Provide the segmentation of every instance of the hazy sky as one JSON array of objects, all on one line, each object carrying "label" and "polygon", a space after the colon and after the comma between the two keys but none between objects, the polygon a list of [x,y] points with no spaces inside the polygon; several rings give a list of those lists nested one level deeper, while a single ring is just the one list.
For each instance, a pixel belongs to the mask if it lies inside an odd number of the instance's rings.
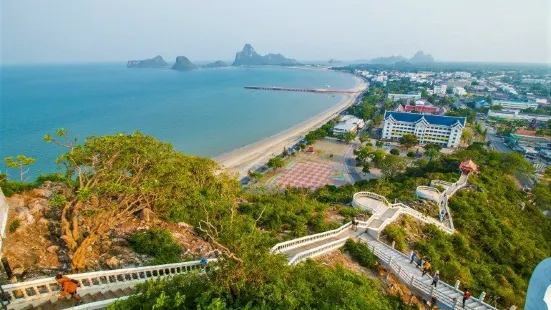
[{"label": "hazy sky", "polygon": [[326,60],[333,58],[344,60],[367,59],[374,57],[401,54],[409,57],[419,49],[431,54],[439,61],[551,62],[551,0],[357,0],[202,0],[198,1],[174,0],[1,0],[1,63],[26,63],[120,61],[149,58],[159,54],[170,62],[178,55],[184,55],[193,60],[231,60],[245,43],[251,43],[259,53],[276,52],[301,60]]}]

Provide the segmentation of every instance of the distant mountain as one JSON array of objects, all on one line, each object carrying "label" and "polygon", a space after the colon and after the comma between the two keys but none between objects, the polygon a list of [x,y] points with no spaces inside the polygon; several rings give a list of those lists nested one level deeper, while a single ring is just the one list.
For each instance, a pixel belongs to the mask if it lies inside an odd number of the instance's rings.
[{"label": "distant mountain", "polygon": [[224,67],[228,67],[228,64],[222,61],[219,60],[212,63],[207,64],[202,66],[202,68],[215,68]]},{"label": "distant mountain", "polygon": [[403,61],[407,61],[408,59],[400,55],[392,55],[394,56],[385,57],[381,57],[375,58],[371,60],[371,63],[378,64],[392,64]]},{"label": "distant mountain", "polygon": [[282,54],[274,54],[270,53],[263,56],[257,53],[253,47],[249,44],[245,44],[245,45],[242,51],[236,53],[235,59],[232,66],[245,66],[266,65],[270,65],[289,66],[298,65],[297,61],[294,59],[285,58]]},{"label": "distant mountain", "polygon": [[191,62],[187,57],[183,56],[178,56],[176,59],[176,61],[172,68],[173,70],[186,71],[193,70],[197,68],[197,66],[192,63]]},{"label": "distant mountain", "polygon": [[327,62],[330,64],[337,64],[342,62],[340,61],[335,59],[331,59]]},{"label": "distant mountain", "polygon": [[151,59],[139,60],[131,60],[127,62],[127,67],[130,68],[155,68],[164,67],[168,65],[168,63],[161,56],[157,56]]},{"label": "distant mountain", "polygon": [[422,51],[418,51],[413,57],[409,59],[409,62],[412,63],[431,63],[435,62],[435,61],[432,55],[428,54],[424,54],[424,52]]}]

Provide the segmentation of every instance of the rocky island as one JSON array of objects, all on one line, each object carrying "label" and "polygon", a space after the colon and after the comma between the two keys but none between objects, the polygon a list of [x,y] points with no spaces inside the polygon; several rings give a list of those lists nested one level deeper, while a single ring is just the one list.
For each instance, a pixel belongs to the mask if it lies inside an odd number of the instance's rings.
[{"label": "rocky island", "polygon": [[187,71],[197,69],[197,66],[192,63],[187,57],[183,56],[178,56],[176,59],[176,61],[172,68],[174,70],[183,71]]},{"label": "rocky island", "polygon": [[424,52],[422,51],[418,51],[413,57],[409,59],[409,62],[412,63],[431,63],[435,62],[435,61],[432,55],[428,54],[424,54]]},{"label": "rocky island", "polygon": [[167,66],[168,64],[163,58],[162,56],[157,56],[151,59],[137,60],[129,60],[127,63],[127,67],[130,68],[158,68]]},{"label": "rocky island", "polygon": [[285,58],[282,54],[274,54],[270,53],[263,56],[256,52],[254,48],[249,44],[245,44],[245,45],[242,51],[236,53],[235,59],[232,66],[248,66],[265,65],[288,66],[293,66],[300,64],[294,59]]},{"label": "rocky island", "polygon": [[213,68],[228,67],[229,65],[225,62],[219,60],[212,63],[207,64],[202,66],[202,68]]}]

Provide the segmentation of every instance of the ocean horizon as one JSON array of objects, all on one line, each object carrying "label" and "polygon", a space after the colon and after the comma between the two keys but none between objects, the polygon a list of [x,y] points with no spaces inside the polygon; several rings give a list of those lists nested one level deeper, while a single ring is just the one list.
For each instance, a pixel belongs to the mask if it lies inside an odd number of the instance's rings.
[{"label": "ocean horizon", "polygon": [[[82,142],[85,137],[118,133],[140,131],[172,144],[178,150],[188,154],[213,157],[258,141],[301,123],[338,104],[344,96],[325,94],[247,90],[242,87],[250,85],[317,88],[351,89],[358,83],[354,76],[329,70],[269,67],[200,69],[186,72],[179,72],[166,68],[156,69],[126,68],[124,63],[41,65],[12,65],[0,67],[0,158],[22,154],[36,158],[36,163],[30,167],[29,178],[43,173],[60,172],[53,161],[65,150],[55,145],[43,142],[43,136],[60,128],[65,128]],[[15,179],[16,171],[10,170],[10,176]],[[7,171],[3,163],[1,171]]]}]

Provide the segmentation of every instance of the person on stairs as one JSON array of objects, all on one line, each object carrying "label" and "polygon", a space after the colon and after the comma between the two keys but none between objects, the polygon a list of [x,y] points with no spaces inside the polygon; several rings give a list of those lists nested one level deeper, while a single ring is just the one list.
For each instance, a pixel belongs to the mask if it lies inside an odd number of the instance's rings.
[{"label": "person on stairs", "polygon": [[434,278],[433,276],[433,280],[431,284],[432,285],[434,285],[434,287],[437,287],[437,285],[439,281],[439,272],[438,269],[435,273]]},{"label": "person on stairs", "polygon": [[357,231],[357,225],[358,225],[357,221],[355,217],[352,217],[352,229],[355,231]]},{"label": "person on stairs", "polygon": [[471,294],[467,288],[464,293],[463,300],[463,309],[465,306],[466,302],[471,296]]},{"label": "person on stairs", "polygon": [[417,256],[417,253],[414,251],[412,251],[410,255],[410,264],[414,262]]},{"label": "person on stairs", "polygon": [[61,289],[60,294],[57,299],[61,299],[67,295],[71,295],[71,298],[77,301],[77,305],[83,304],[82,298],[78,295],[77,291],[78,285],[78,281],[76,280],[71,279],[61,274],[57,274],[55,278],[57,282],[61,285]]},{"label": "person on stairs", "polygon": [[431,265],[430,261],[426,260],[423,266],[422,267],[422,276],[423,276],[429,272],[431,267]]}]

